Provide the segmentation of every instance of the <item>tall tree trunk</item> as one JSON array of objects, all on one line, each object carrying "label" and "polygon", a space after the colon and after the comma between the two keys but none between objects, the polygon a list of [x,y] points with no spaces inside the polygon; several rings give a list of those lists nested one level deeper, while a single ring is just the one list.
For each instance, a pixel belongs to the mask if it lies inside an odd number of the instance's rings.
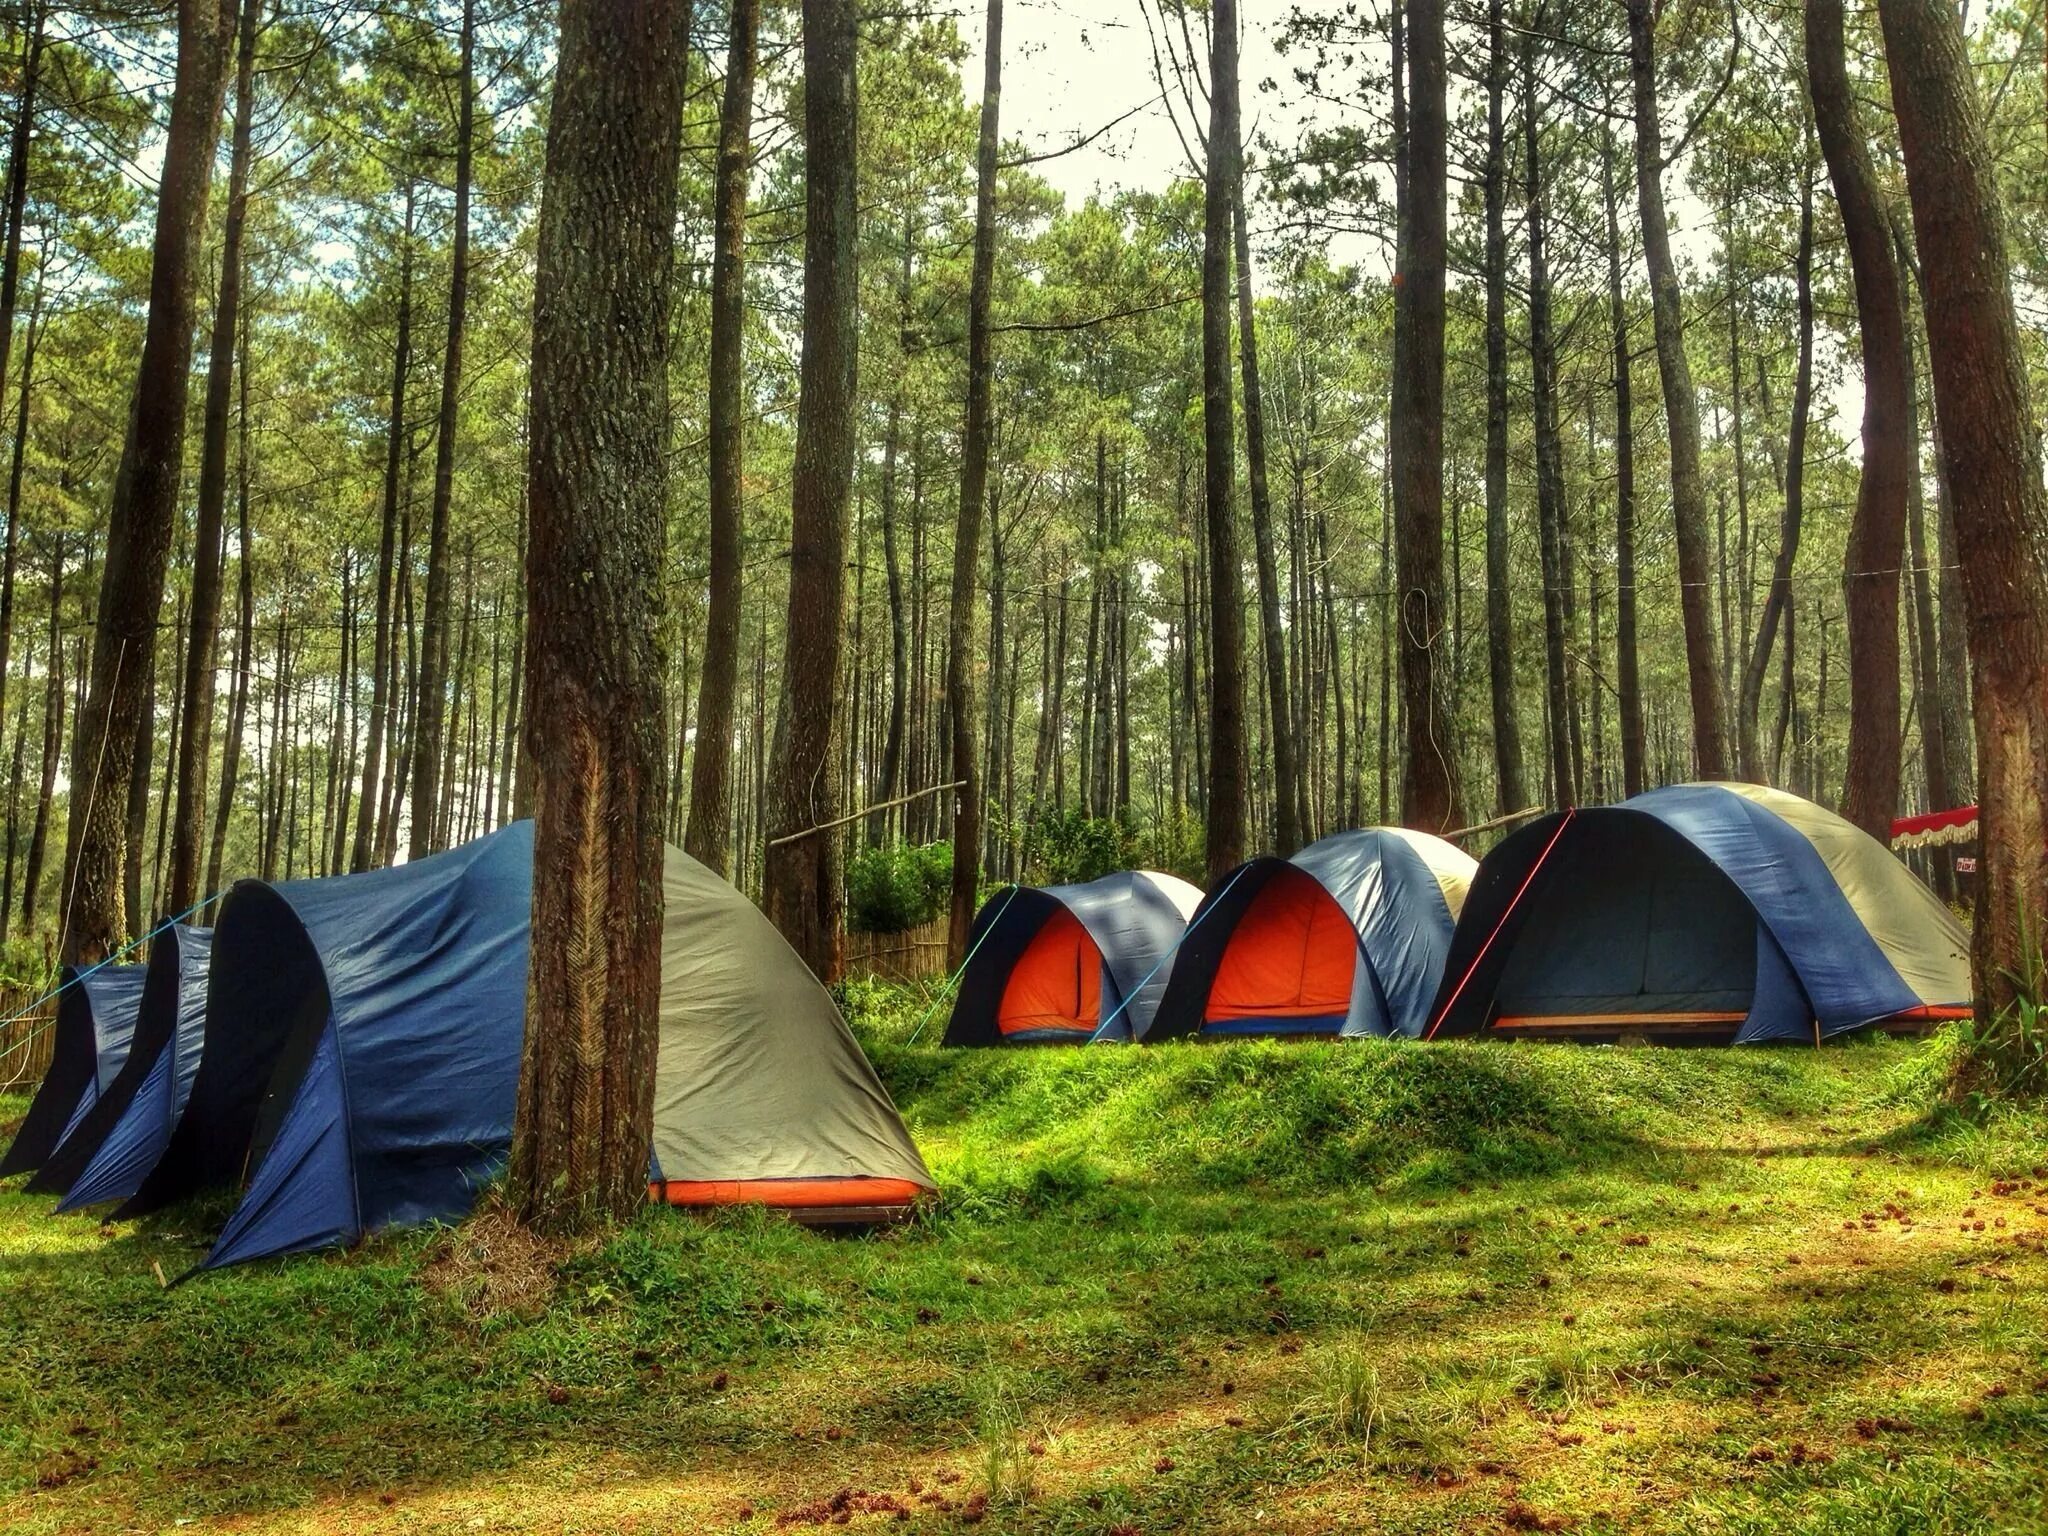
[{"label": "tall tree trunk", "polygon": [[[963,432],[960,504],[954,545],[948,637],[947,682],[951,724],[953,777],[958,783],[954,832],[948,944],[949,971],[964,964],[978,892],[981,861],[982,765],[977,759],[972,663],[981,529],[988,492],[993,374],[990,316],[996,240],[995,211],[1001,76],[1003,0],[987,0],[984,87],[979,126],[976,211],[968,316],[967,397]],[[992,654],[1000,659],[1003,637],[999,628],[992,633]]]},{"label": "tall tree trunk", "polygon": [[444,849],[460,839],[456,805],[457,771],[463,703],[473,688],[471,651],[475,597],[473,574],[473,535],[465,544],[461,608],[453,666],[448,676],[452,703],[448,731],[441,762],[434,845]]},{"label": "tall tree trunk", "polygon": [[1785,471],[1780,531],[1771,584],[1741,679],[1738,714],[1742,777],[1759,783],[1768,781],[1756,732],[1762,691],[1780,622],[1786,624],[1789,650],[1793,606],[1792,575],[1802,534],[1805,448],[1812,393],[1814,310],[1812,291],[1813,221],[1811,177],[1803,171],[1798,245],[1794,267],[1798,330],[1798,352]]},{"label": "tall tree trunk", "polygon": [[446,710],[450,584],[449,532],[469,274],[470,212],[473,151],[475,0],[463,0],[460,39],[460,79],[455,170],[453,243],[447,332],[442,374],[421,643],[421,663],[415,710],[409,856],[416,859],[436,850],[445,809],[437,803],[437,781],[442,769],[443,732]]},{"label": "tall tree trunk", "polygon": [[685,849],[720,874],[730,873],[728,804],[741,619],[744,499],[743,470],[745,277],[744,254],[760,0],[735,0],[732,4],[715,176],[709,372],[709,567],[705,647],[697,716]]},{"label": "tall tree trunk", "polygon": [[806,209],[800,390],[792,494],[790,572],[782,692],[769,779],[768,847],[764,868],[765,911],[821,980],[836,978],[841,941],[840,839],[836,829],[817,830],[836,818],[837,798],[829,761],[837,729],[847,516],[851,495],[857,403],[857,259],[858,229],[856,19],[853,7],[826,0],[803,0],[804,120]]},{"label": "tall tree trunk", "polygon": [[509,662],[509,678],[499,765],[496,824],[500,826],[530,814],[530,807],[522,807],[514,803],[515,764],[524,756],[518,744],[523,725],[522,703],[526,618],[524,574],[528,539],[528,509],[523,495],[517,534],[517,568],[522,578],[514,585],[515,599]]},{"label": "tall tree trunk", "polygon": [[1552,331],[1551,288],[1547,259],[1536,48],[1532,32],[1522,37],[1524,170],[1526,178],[1525,222],[1529,271],[1528,301],[1540,552],[1543,583],[1548,741],[1554,806],[1562,810],[1578,804],[1579,766],[1573,741],[1576,707],[1568,669],[1571,638],[1565,597],[1571,575],[1563,525],[1566,514],[1563,454],[1558,422],[1556,349]]},{"label": "tall tree trunk", "polygon": [[[23,495],[35,366],[42,325],[42,293],[40,283],[31,310],[17,396],[7,495],[7,530],[0,560],[0,718],[4,718],[4,707],[11,661],[16,587],[20,556]],[[4,922],[9,902],[0,898],[0,922]],[[4,387],[5,375],[0,373],[0,387]]]},{"label": "tall tree trunk", "polygon": [[60,755],[66,696],[66,688],[62,624],[65,544],[61,533],[54,541],[51,561],[47,671],[38,797],[32,831],[25,861],[22,903],[22,925],[24,932],[33,932]]},{"label": "tall tree trunk", "polygon": [[2048,511],[2025,365],[2012,304],[2005,228],[1967,44],[1957,13],[1942,0],[1880,0],[1879,10],[1925,282],[1930,364],[1967,601],[1979,775],[1980,884],[1973,939],[1978,1019],[1990,1034],[1989,1055],[2022,1066],[2026,1059],[2011,1003],[2023,983],[2038,996],[2042,921],[2048,905],[2048,648]]},{"label": "tall tree trunk", "polygon": [[381,805],[385,751],[393,706],[393,588],[398,579],[396,540],[400,518],[406,443],[406,396],[410,372],[416,185],[409,176],[405,187],[405,213],[399,254],[400,282],[385,451],[373,645],[372,696],[360,801],[349,867],[358,873],[370,868],[377,850],[377,813]]},{"label": "tall tree trunk", "polygon": [[1503,98],[1509,69],[1503,21],[1503,0],[1488,0],[1487,145],[1484,172],[1485,235],[1484,258],[1486,365],[1485,491],[1488,654],[1498,811],[1504,815],[1527,805],[1514,661],[1508,514],[1508,372],[1506,315],[1507,242],[1504,227],[1507,164]]},{"label": "tall tree trunk", "polygon": [[1617,707],[1621,744],[1623,794],[1632,797],[1647,788],[1647,750],[1639,666],[1635,531],[1636,504],[1632,386],[1633,361],[1622,277],[1622,252],[1615,173],[1616,152],[1611,127],[1603,127],[1602,177],[1607,237],[1609,316],[1615,443],[1615,486]]},{"label": "tall tree trunk", "polygon": [[209,353],[193,563],[191,622],[182,679],[183,729],[175,735],[177,773],[168,894],[161,904],[167,914],[183,913],[197,900],[206,807],[206,778],[211,756],[215,677],[215,651],[220,615],[223,523],[227,484],[230,416],[244,272],[243,249],[252,130],[253,66],[260,0],[240,0],[230,169],[218,296]]},{"label": "tall tree trunk", "polygon": [[[29,164],[34,134],[35,106],[44,40],[45,10],[40,2],[32,8],[10,143],[5,199],[4,252],[0,252],[0,390],[8,380],[18,301],[21,241],[25,217]],[[40,279],[30,315],[21,382],[10,477],[4,569],[0,569],[0,722],[5,720],[19,539],[19,509],[31,383],[42,297]],[[7,903],[0,899],[0,923],[4,925]]]},{"label": "tall tree trunk", "polygon": [[1700,473],[1699,410],[1683,340],[1682,294],[1671,250],[1661,180],[1664,168],[1657,92],[1654,36],[1656,11],[1653,0],[1626,0],[1629,24],[1639,208],[1645,259],[1652,291],[1654,324],[1667,428],[1672,504],[1693,729],[1694,771],[1703,780],[1726,778],[1728,760],[1708,553],[1706,504]]},{"label": "tall tree trunk", "polygon": [[[1926,512],[1920,461],[1920,393],[1911,323],[1904,329],[1908,416],[1905,433],[1909,445],[1908,520],[1916,642],[1913,659],[1916,696],[1919,702],[1926,790],[1929,810],[1948,809],[1955,804],[1950,777],[1949,711],[1942,696],[1938,635],[1926,526]],[[1941,850],[1935,857],[1936,889],[1952,900],[1954,893],[1954,872],[1949,853]],[[1895,228],[1895,249],[1901,269],[1907,265],[1902,231]]]},{"label": "tall tree trunk", "polygon": [[1403,823],[1428,831],[1446,830],[1460,818],[1460,786],[1443,634],[1446,608],[1442,563],[1444,338],[1446,238],[1446,86],[1443,0],[1406,0],[1407,85],[1406,194],[1402,205],[1394,313],[1393,387],[1389,428],[1398,596],[1398,649],[1406,743],[1401,812]]},{"label": "tall tree trunk", "polygon": [[1266,682],[1273,716],[1274,852],[1285,858],[1305,841],[1300,811],[1303,775],[1288,666],[1288,634],[1283,625],[1266,446],[1242,160],[1241,126],[1233,103],[1231,132],[1239,142],[1232,149],[1233,170],[1231,192],[1234,239],[1238,341],[1243,393],[1243,417],[1249,498],[1254,539]]},{"label": "tall tree trunk", "polygon": [[[1738,656],[1751,629],[1751,598],[1748,561],[1750,518],[1744,412],[1741,306],[1738,302],[1738,264],[1734,210],[1732,156],[1724,167],[1722,215],[1725,259],[1728,267],[1727,308],[1731,433],[1738,525],[1736,568],[1731,572],[1724,559],[1719,581],[1723,595],[1722,618],[1723,698],[1737,703],[1736,752],[1738,771],[1745,771],[1744,732],[1754,738],[1755,719],[1743,720],[1739,714]],[[1730,585],[1739,590],[1739,607],[1730,603]]]},{"label": "tall tree trunk", "polygon": [[565,0],[538,238],[530,415],[527,741],[535,776],[534,915],[525,1034],[509,1184],[523,1221],[556,1231],[625,1219],[645,1203],[660,1003],[664,849],[666,628],[660,575],[667,554],[670,304],[690,8],[686,0]]},{"label": "tall tree trunk", "polygon": [[[879,492],[881,529],[890,625],[889,699],[877,798],[886,804],[903,793],[903,773],[911,687],[910,662],[911,618],[906,605],[898,529],[898,457],[903,391],[899,379],[891,389],[887,411]],[[898,322],[908,324],[912,228],[906,217],[898,292]],[[892,826],[901,826],[905,819],[898,809],[878,810],[869,820],[868,835],[871,843],[882,844]]]},{"label": "tall tree trunk", "polygon": [[75,733],[72,784],[86,790],[69,824],[66,887],[76,894],[59,947],[66,961],[94,961],[113,951],[127,925],[121,877],[125,838],[125,806],[111,788],[128,783],[154,665],[156,635],[182,481],[197,269],[237,8],[234,0],[179,0],[177,66],[158,194],[148,312],[132,410],[114,494],[92,655],[90,692]]},{"label": "tall tree trunk", "polygon": [[1908,482],[1916,450],[1906,431],[1912,414],[1905,351],[1903,294],[1875,174],[1847,77],[1842,0],[1806,0],[1804,26],[1809,85],[1818,136],[1841,214],[1855,287],[1864,389],[1862,474],[1847,548],[1845,580],[1850,680],[1850,731],[1842,814],[1878,839],[1887,842],[1898,807],[1901,764],[1899,600]]},{"label": "tall tree trunk", "polygon": [[1231,366],[1231,188],[1237,183],[1236,146],[1238,22],[1236,0],[1213,0],[1210,28],[1210,115],[1208,124],[1202,276],[1202,357],[1205,472],[1205,519],[1211,589],[1210,740],[1207,793],[1206,864],[1212,881],[1244,860],[1248,761],[1244,707],[1244,620],[1236,512]]},{"label": "tall tree trunk", "polygon": [[220,891],[226,840],[237,787],[247,713],[254,682],[253,661],[255,632],[250,485],[247,320],[245,313],[241,354],[237,368],[239,387],[237,475],[238,568],[237,637],[234,686],[223,750],[217,812],[214,822],[205,883],[208,892]]}]

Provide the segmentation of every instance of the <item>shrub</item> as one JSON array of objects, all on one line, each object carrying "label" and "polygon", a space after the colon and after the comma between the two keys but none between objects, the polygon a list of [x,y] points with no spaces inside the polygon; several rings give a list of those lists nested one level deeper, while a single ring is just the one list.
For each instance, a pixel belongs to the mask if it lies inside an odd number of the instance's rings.
[{"label": "shrub", "polygon": [[897,933],[931,921],[946,907],[950,892],[952,853],[950,843],[938,842],[920,846],[900,844],[866,849],[851,860],[847,868],[848,926],[852,931],[866,933]]},{"label": "shrub", "polygon": [[1091,818],[1077,809],[1048,811],[1031,829],[1023,851],[1027,866],[1046,884],[1082,883],[1135,866],[1139,841],[1127,814],[1105,818]]}]

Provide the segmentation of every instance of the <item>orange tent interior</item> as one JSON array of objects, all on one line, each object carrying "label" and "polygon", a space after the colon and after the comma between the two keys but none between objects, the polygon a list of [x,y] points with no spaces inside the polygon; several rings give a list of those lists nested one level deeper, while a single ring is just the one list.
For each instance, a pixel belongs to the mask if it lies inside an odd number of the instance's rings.
[{"label": "orange tent interior", "polygon": [[1227,944],[1210,991],[1204,1019],[1210,1022],[1256,1019],[1305,1019],[1347,1014],[1358,956],[1358,936],[1349,918],[1314,877],[1291,867],[1276,874],[1259,892],[1238,921]]},{"label": "orange tent interior", "polygon": [[1100,1020],[1101,952],[1080,922],[1063,907],[1046,920],[1011,970],[998,1011],[998,1028],[1006,1036],[1028,1031],[1059,1030],[1093,1034]]}]

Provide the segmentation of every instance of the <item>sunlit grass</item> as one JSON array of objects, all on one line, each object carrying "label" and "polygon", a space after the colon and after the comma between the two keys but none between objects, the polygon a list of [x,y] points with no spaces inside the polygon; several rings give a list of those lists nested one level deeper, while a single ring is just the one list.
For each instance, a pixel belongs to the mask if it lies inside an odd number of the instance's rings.
[{"label": "sunlit grass", "polygon": [[1723,1533],[2018,1531],[2048,1528],[2048,1116],[2009,1108],[1969,1118],[1939,1107],[1948,1045],[1913,1041],[1814,1051],[1683,1052],[1380,1044],[960,1052],[900,1044],[913,1003],[877,993],[855,1017],[947,1195],[942,1206],[902,1232],[828,1239],[754,1212],[699,1222],[656,1210],[605,1243],[533,1253],[491,1229],[378,1239],[356,1252],[259,1264],[162,1290],[198,1254],[196,1221],[102,1230],[0,1188],[0,1529],[54,1534],[227,1521],[244,1532],[768,1530],[780,1519],[1027,1532],[1578,1530]]}]

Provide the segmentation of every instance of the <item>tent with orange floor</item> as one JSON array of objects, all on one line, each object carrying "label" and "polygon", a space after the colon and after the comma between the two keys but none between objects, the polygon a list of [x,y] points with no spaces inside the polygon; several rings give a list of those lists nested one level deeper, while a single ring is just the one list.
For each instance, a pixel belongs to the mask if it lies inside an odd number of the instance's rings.
[{"label": "tent with orange floor", "polygon": [[1147,1043],[1183,1036],[1416,1036],[1423,1031],[1475,861],[1451,844],[1430,835],[1396,827],[1332,834],[1287,859],[1254,858],[1225,878],[1192,919],[1155,1021],[1142,1037]]},{"label": "tent with orange floor", "polygon": [[1187,882],[1157,871],[1118,872],[1084,884],[1032,888],[1012,887],[991,898],[976,916],[960,989],[944,1039],[947,1045],[1074,1043],[1137,1038],[1149,1024],[1172,969],[1174,950],[1202,893]]},{"label": "tent with orange floor", "polygon": [[1701,783],[1659,788],[1615,805],[1549,815],[1505,839],[1488,854],[1474,881],[1433,1011],[1431,1035],[1497,1035],[1606,1042],[1625,1037],[1702,1044],[1819,1040],[1863,1027],[1912,1028],[1968,1014],[1973,994],[1966,936],[1947,909],[1882,843],[1824,808],[1783,791],[1746,784]]}]

